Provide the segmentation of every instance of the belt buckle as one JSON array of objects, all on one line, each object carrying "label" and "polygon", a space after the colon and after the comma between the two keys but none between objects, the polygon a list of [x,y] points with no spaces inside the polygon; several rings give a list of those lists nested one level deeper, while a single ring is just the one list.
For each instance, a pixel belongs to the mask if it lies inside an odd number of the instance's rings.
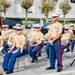
[{"label": "belt buckle", "polygon": [[55,38],[53,37],[50,39],[53,40]]}]

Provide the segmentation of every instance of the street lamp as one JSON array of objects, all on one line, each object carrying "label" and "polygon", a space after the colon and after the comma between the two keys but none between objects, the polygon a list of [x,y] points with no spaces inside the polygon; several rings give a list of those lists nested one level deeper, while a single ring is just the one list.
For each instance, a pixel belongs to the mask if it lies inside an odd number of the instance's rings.
[{"label": "street lamp", "polygon": [[40,22],[41,28],[43,25],[42,14],[42,0],[41,1],[41,13]]},{"label": "street lamp", "polygon": [[56,1],[57,3],[55,12],[58,13],[59,13],[59,0]]}]

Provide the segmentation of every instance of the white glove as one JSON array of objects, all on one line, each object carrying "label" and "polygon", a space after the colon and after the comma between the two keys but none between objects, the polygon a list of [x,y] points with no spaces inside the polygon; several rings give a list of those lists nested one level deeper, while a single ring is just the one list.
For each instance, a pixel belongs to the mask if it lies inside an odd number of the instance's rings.
[{"label": "white glove", "polygon": [[21,48],[20,52],[22,53],[23,52],[22,47]]},{"label": "white glove", "polygon": [[11,45],[14,43],[10,42],[7,44]]},{"label": "white glove", "polygon": [[3,46],[1,46],[0,49],[1,52],[3,50]]}]

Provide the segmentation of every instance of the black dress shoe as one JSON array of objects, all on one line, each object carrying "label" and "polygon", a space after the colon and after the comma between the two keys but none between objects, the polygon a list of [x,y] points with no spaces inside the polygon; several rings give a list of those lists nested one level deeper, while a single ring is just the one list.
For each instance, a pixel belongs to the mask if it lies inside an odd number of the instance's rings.
[{"label": "black dress shoe", "polygon": [[56,67],[50,67],[46,68],[46,70],[56,69],[54,68]]},{"label": "black dress shoe", "polygon": [[47,56],[47,59],[49,59],[49,56]]},{"label": "black dress shoe", "polygon": [[61,72],[63,70],[57,69],[57,72]]},{"label": "black dress shoe", "polygon": [[73,50],[70,51],[73,53]]},{"label": "black dress shoe", "polygon": [[9,69],[4,69],[4,71],[7,71]]},{"label": "black dress shoe", "polygon": [[31,63],[34,63],[34,59],[32,59]]},{"label": "black dress shoe", "polygon": [[68,49],[64,52],[70,52],[70,50]]},{"label": "black dress shoe", "polygon": [[13,72],[13,70],[9,70],[5,73],[8,74],[14,73]]},{"label": "black dress shoe", "polygon": [[37,64],[37,62],[38,58],[37,55],[34,59]]},{"label": "black dress shoe", "polygon": [[41,54],[38,54],[38,57],[41,57]]}]

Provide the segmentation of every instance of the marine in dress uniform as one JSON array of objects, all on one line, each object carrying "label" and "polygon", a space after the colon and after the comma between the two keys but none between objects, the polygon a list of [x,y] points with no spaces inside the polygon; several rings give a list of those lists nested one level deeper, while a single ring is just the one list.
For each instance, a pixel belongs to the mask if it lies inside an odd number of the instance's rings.
[{"label": "marine in dress uniform", "polygon": [[42,45],[44,38],[43,34],[40,32],[40,25],[38,24],[36,24],[36,32],[34,36],[32,36],[32,41],[34,38],[34,42],[30,41],[30,50],[29,54],[32,59],[32,61],[30,62],[34,63],[32,62],[37,61],[37,55],[38,51],[42,48]]},{"label": "marine in dress uniform", "polygon": [[3,51],[5,52],[9,51],[7,50],[10,49],[13,43],[15,35],[16,35],[16,26],[13,26],[14,31],[13,32],[9,34],[8,43],[4,45]]},{"label": "marine in dress uniform", "polygon": [[50,45],[50,66],[47,68],[45,69],[48,70],[55,69],[55,61],[57,58],[57,69],[58,67],[57,72],[63,71],[62,70],[62,61],[61,48],[60,49],[61,44],[61,40],[60,40],[62,32],[63,26],[63,25],[58,22],[59,16],[59,14],[55,13],[52,15],[53,21],[54,22],[50,27],[49,37],[50,41],[49,39]]},{"label": "marine in dress uniform", "polygon": [[75,30],[74,25],[75,24],[70,24],[70,27],[69,32],[71,35],[71,52],[73,52],[75,41],[75,35],[73,31]]},{"label": "marine in dress uniform", "polygon": [[29,53],[30,44],[29,46],[30,41],[31,42],[33,43],[35,41],[34,37],[36,33],[35,31],[36,30],[35,25],[35,24],[33,24],[32,29],[31,29],[29,34],[27,36],[26,47]]},{"label": "marine in dress uniform", "polygon": [[9,25],[2,25],[2,29],[1,33],[4,40],[4,44],[6,44],[8,40],[9,36],[9,35],[11,32],[9,29]]},{"label": "marine in dress uniform", "polygon": [[71,50],[69,49],[71,37],[69,32],[69,28],[67,27],[65,27],[64,32],[64,34],[62,34],[61,41],[61,49],[62,53],[61,51],[62,54],[65,48],[67,49],[67,52]]},{"label": "marine in dress uniform", "polygon": [[16,63],[16,58],[17,58],[26,54],[27,51],[24,49],[26,49],[26,45],[25,40],[26,42],[26,37],[22,34],[23,28],[21,27],[16,27],[17,32],[16,30],[17,35],[15,35],[13,44],[10,50],[5,54],[3,63],[2,68],[3,66],[4,72],[5,70],[7,75],[8,74],[13,73],[14,67],[15,61]]}]

